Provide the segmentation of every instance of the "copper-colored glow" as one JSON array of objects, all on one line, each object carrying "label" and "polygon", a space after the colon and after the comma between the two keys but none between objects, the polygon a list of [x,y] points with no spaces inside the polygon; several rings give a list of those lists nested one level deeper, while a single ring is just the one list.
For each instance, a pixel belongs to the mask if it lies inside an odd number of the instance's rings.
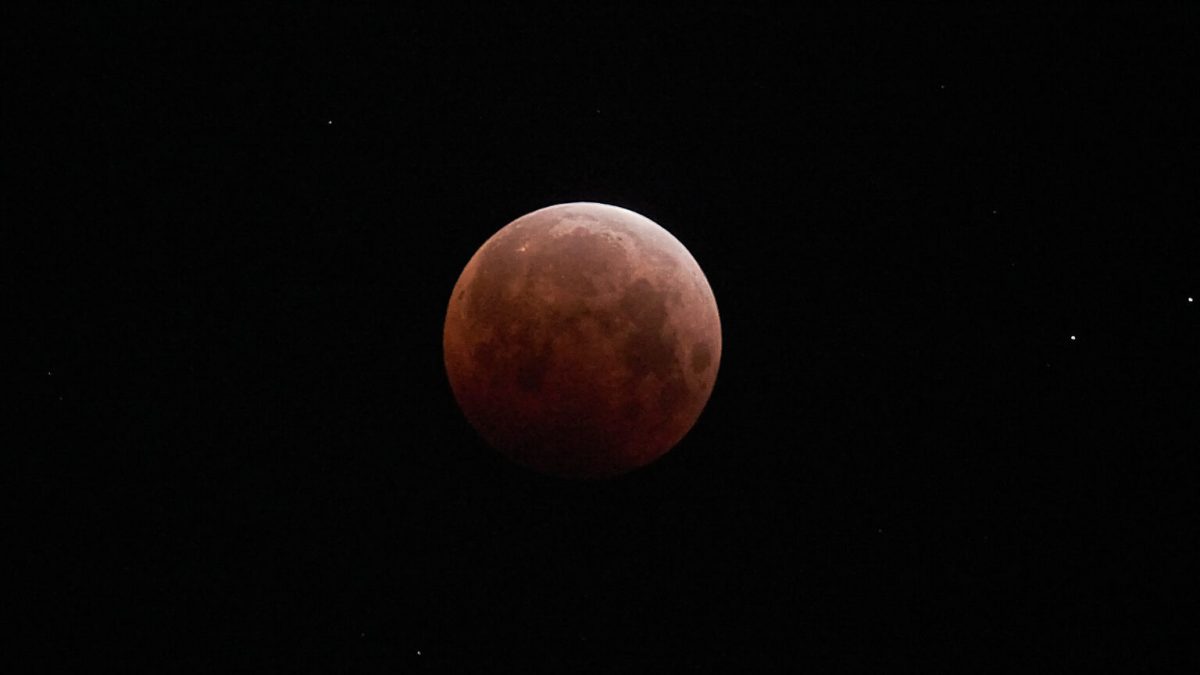
[{"label": "copper-colored glow", "polygon": [[602,478],[621,474],[657,459],[678,443],[694,424],[712,392],[721,353],[721,333],[716,303],[703,272],[683,245],[659,225],[631,211],[598,203],[571,203],[548,207],[518,218],[491,237],[470,260],[454,287],[444,326],[445,363],[452,389],[468,420],[488,442],[516,462],[545,473],[573,478]]}]

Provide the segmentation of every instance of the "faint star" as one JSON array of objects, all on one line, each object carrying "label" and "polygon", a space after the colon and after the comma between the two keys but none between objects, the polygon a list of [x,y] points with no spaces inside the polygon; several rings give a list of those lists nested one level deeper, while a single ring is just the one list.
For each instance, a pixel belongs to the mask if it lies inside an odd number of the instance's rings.
[{"label": "faint star", "polygon": [[998,211],[994,209],[990,212],[994,215],[995,215],[999,212]]},{"label": "faint star", "polygon": [[333,124],[332,120],[330,120],[326,123],[329,125],[332,125]]}]

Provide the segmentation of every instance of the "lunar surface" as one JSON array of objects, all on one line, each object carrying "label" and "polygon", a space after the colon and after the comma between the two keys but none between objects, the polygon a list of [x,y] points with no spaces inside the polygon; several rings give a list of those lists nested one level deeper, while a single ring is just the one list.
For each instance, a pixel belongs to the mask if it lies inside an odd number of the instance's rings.
[{"label": "lunar surface", "polygon": [[722,348],[718,308],[705,276],[687,249],[661,226],[634,212],[610,205],[582,202],[549,206],[516,219],[487,240],[466,265],[453,290],[444,327],[443,341],[446,370],[455,396],[467,419],[487,442],[516,462],[543,473],[571,478],[604,478],[619,475],[654,461],[676,445],[693,426],[713,390]]}]

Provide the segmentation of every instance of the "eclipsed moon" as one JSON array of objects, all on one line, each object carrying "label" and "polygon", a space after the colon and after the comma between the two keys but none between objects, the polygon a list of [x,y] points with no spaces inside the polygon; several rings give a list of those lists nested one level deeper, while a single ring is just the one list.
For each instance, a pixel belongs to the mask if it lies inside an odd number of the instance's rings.
[{"label": "eclipsed moon", "polygon": [[611,205],[583,202],[549,206],[516,219],[487,240],[468,262],[453,290],[445,320],[443,340],[445,364],[452,390],[465,416],[487,442],[516,462],[544,473],[570,478],[602,478],[622,474],[658,459],[679,442],[695,423],[713,390],[721,354],[721,332],[717,306],[706,277],[687,249],[665,229],[637,213]]}]

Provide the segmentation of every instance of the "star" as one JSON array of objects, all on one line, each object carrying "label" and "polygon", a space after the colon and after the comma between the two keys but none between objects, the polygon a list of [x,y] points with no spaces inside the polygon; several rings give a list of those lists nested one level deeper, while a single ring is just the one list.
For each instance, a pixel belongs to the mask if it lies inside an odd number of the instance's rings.
[{"label": "star", "polygon": [[1194,302],[1194,298],[1192,297],[1188,297],[1187,300],[1189,303],[1193,303]]},{"label": "star", "polygon": [[1076,337],[1075,335],[1071,335],[1069,339],[1072,341],[1076,341]]},{"label": "star", "polygon": [[328,120],[327,123],[328,125],[332,125],[333,124],[332,120]]}]

